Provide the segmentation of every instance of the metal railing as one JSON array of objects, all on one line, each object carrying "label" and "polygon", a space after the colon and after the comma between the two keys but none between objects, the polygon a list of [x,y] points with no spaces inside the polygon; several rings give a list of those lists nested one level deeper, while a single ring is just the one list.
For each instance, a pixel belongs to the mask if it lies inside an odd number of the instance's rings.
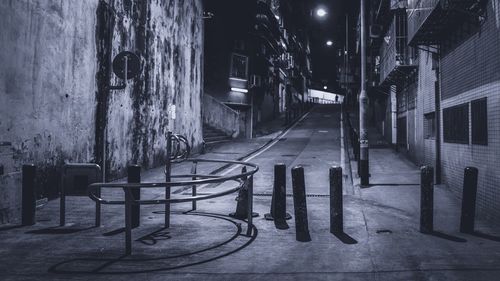
[{"label": "metal railing", "polygon": [[[125,205],[125,250],[126,254],[131,254],[132,250],[132,242],[131,231],[133,227],[132,222],[132,206],[145,205],[153,205],[160,204],[165,206],[165,228],[170,227],[170,204],[177,203],[192,202],[195,211],[197,201],[205,200],[224,196],[238,191],[247,193],[248,202],[247,203],[247,236],[251,236],[253,224],[252,216],[253,206],[253,175],[260,169],[257,165],[250,163],[239,161],[204,159],[189,159],[190,147],[188,141],[184,136],[173,134],[168,131],[167,138],[167,162],[165,170],[165,182],[115,183],[94,183],[89,185],[87,191],[90,198],[98,204],[121,205]],[[196,173],[199,163],[220,163],[226,165],[236,165],[243,166],[242,172],[225,176],[219,175],[208,175]],[[230,181],[234,181],[236,185],[216,193],[197,195],[197,187],[201,185],[216,184],[221,184]],[[143,188],[165,188],[165,199],[140,199],[140,193],[138,191]],[[120,200],[103,198],[101,195],[101,188],[119,189],[123,189],[125,200]],[[171,172],[172,163],[192,162],[192,166],[191,173],[187,174],[172,175]],[[172,187],[191,187],[191,197],[171,198],[170,193]],[[190,180],[175,181],[171,179],[185,179],[186,177]]]}]

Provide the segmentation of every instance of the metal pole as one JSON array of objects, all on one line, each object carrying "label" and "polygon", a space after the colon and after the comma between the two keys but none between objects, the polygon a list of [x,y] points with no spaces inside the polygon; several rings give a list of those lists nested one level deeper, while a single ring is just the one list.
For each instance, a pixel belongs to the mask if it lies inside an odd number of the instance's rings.
[{"label": "metal pole", "polygon": [[428,234],[433,232],[433,194],[434,190],[433,185],[433,179],[434,175],[433,168],[429,166],[423,166],[421,169],[421,201],[420,224],[420,232],[423,233]]},{"label": "metal pole", "polygon": [[361,186],[369,186],[369,149],[367,125],[368,97],[366,90],[366,45],[365,6],[365,0],[360,0],[360,4],[361,42],[361,91],[359,99],[359,109],[360,133],[359,131],[360,139],[360,170]]},{"label": "metal pole", "polygon": [[463,191],[462,202],[461,215],[460,228],[460,232],[465,233],[474,233],[475,210],[477,191],[478,169],[474,167],[466,167],[464,171]]},{"label": "metal pole", "polygon": [[297,166],[292,169],[292,182],[293,194],[294,208],[295,218],[296,236],[296,240],[302,242],[307,242],[311,241],[311,239],[308,227],[307,207],[306,202],[306,196],[304,174],[304,170],[302,166]]},{"label": "metal pole", "polygon": [[[197,161],[193,161],[191,172],[192,175],[196,174],[197,172]],[[197,196],[197,187],[195,183],[193,186],[192,184],[192,197]],[[196,200],[193,200],[192,203],[192,209],[193,211],[197,209],[197,204]],[[198,177],[194,176],[192,178],[192,180],[197,180],[197,178]]]},{"label": "metal pole", "polygon": [[125,249],[126,255],[130,255],[132,252],[132,230],[131,232],[132,226],[132,195],[129,189],[124,188],[125,196]]},{"label": "metal pole", "polygon": [[[172,132],[169,131],[167,134],[166,162],[165,175],[165,180],[168,184],[171,180],[171,167],[172,137]],[[170,226],[170,203],[166,202],[168,203],[165,203],[165,215],[164,220],[165,228],[169,228]],[[170,199],[171,193],[170,195],[171,189],[168,185],[165,189],[165,199]]]},{"label": "metal pole", "polygon": [[331,167],[329,175],[330,181],[330,233],[335,234],[339,234],[343,233],[343,204],[342,167]]},{"label": "metal pole", "polygon": [[[130,165],[128,168],[128,183],[140,183],[141,179],[141,167],[138,165]],[[140,224],[140,205],[138,204],[134,204],[131,208],[131,227],[134,228],[138,227]],[[130,191],[133,200],[140,200],[141,196],[141,193],[140,188],[135,188]]]},{"label": "metal pole", "polygon": [[36,166],[33,164],[27,164],[22,166],[22,198],[21,217],[21,221],[23,226],[34,225],[35,223],[36,200],[35,195]]},{"label": "metal pole", "polygon": [[248,202],[247,203],[248,207],[247,214],[247,231],[246,235],[249,236],[253,235],[252,234],[253,222],[253,175],[250,175],[248,181],[247,194],[247,198]]}]

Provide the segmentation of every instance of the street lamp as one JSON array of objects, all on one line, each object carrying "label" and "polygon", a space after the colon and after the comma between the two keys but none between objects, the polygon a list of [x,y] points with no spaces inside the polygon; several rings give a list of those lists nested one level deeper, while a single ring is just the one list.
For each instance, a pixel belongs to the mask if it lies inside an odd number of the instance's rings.
[{"label": "street lamp", "polygon": [[329,89],[328,88],[326,85],[322,88],[325,90]]},{"label": "street lamp", "polygon": [[327,40],[326,43],[327,46],[332,46],[333,44],[334,43],[330,40]]},{"label": "street lamp", "polygon": [[323,8],[318,8],[316,11],[316,15],[321,18],[326,16],[327,15],[327,11]]}]

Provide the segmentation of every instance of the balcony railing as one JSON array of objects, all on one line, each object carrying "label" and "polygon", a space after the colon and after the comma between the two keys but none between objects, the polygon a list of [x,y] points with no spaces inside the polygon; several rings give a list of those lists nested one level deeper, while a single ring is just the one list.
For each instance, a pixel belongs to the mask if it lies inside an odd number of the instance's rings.
[{"label": "balcony railing", "polygon": [[424,45],[429,46],[439,44],[442,40],[446,38],[448,31],[453,30],[465,22],[479,23],[479,17],[484,11],[484,6],[487,1],[483,0],[409,0],[407,12],[408,20],[408,43],[413,46],[418,45]]},{"label": "balcony railing", "polygon": [[405,13],[398,13],[393,17],[393,21],[384,37],[384,41],[380,49],[380,85],[389,85],[398,84],[405,79],[408,74],[416,68],[416,51],[407,45],[407,21]]}]

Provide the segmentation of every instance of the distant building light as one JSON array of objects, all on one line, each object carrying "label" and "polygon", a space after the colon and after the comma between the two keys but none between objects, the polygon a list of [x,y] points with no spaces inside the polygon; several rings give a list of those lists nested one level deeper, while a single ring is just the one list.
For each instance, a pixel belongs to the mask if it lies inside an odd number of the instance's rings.
[{"label": "distant building light", "polygon": [[248,93],[248,89],[240,88],[233,87],[232,86],[231,91],[243,93]]},{"label": "distant building light", "polygon": [[326,16],[327,14],[326,10],[322,8],[318,8],[316,12],[317,16],[322,17]]},{"label": "distant building light", "polygon": [[334,43],[330,40],[329,39],[326,43],[327,46],[332,46],[333,44]]}]

